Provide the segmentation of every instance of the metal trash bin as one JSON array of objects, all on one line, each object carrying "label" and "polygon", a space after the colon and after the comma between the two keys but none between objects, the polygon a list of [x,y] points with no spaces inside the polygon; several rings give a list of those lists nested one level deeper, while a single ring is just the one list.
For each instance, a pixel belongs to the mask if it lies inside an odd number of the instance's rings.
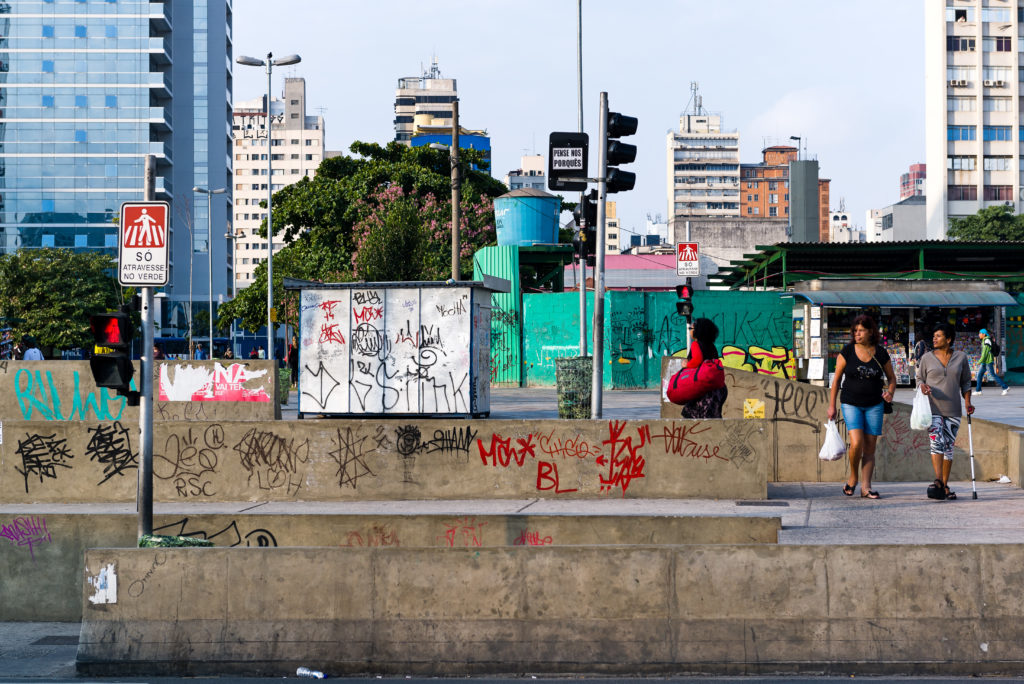
[{"label": "metal trash bin", "polygon": [[591,399],[593,364],[593,357],[587,356],[555,359],[558,408],[559,419],[589,419],[591,415]]}]

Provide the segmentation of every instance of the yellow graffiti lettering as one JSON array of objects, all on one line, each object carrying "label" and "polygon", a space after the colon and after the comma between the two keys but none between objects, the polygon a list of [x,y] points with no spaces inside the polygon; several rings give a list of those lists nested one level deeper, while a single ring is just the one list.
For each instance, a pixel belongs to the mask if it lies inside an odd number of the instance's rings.
[{"label": "yellow graffiti lettering", "polygon": [[755,372],[754,364],[747,362],[747,352],[745,349],[731,345],[725,345],[722,350],[723,365],[726,367],[751,372]]},{"label": "yellow graffiti lettering", "polygon": [[754,345],[745,349],[732,345],[725,345],[722,350],[723,363],[725,367],[782,378],[795,378],[796,364],[792,351],[782,346],[773,346],[770,350]]}]

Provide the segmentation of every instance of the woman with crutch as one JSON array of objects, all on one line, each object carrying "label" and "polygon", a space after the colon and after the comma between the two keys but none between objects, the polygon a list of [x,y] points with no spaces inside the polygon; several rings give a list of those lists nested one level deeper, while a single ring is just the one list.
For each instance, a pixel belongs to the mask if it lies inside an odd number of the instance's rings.
[{"label": "woman with crutch", "polygon": [[933,419],[929,430],[931,458],[936,478],[933,485],[940,491],[940,498],[955,500],[958,496],[947,486],[953,459],[953,448],[960,427],[962,414],[961,400],[968,416],[975,412],[971,400],[972,387],[969,360],[965,353],[952,349],[956,333],[954,327],[947,323],[940,323],[933,333],[933,350],[925,354],[917,367],[917,383],[923,394],[928,396]]}]

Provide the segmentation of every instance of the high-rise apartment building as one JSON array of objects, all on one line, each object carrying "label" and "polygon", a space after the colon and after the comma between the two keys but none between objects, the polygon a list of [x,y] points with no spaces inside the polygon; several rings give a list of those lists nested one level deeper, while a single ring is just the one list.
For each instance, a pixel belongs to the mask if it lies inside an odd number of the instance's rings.
[{"label": "high-rise apartment building", "polygon": [[413,134],[417,115],[426,116],[433,120],[431,125],[452,128],[452,110],[451,103],[457,99],[457,80],[441,78],[441,73],[435,56],[429,70],[424,70],[420,76],[399,78],[395,99],[395,140],[409,145]]},{"label": "high-rise apartment building", "polygon": [[925,3],[926,163],[931,178],[926,196],[927,239],[945,239],[950,218],[970,215],[989,205],[1008,205],[1020,210],[1021,174],[1021,102],[1019,98],[1022,48],[1020,30],[1024,23],[1024,8],[1019,0],[939,0]]},{"label": "high-rise apartment building", "polygon": [[[800,160],[798,148],[786,145],[778,145],[765,148],[762,152],[762,162],[755,164],[741,164],[741,216],[745,218],[790,218],[791,196],[796,196],[791,187],[791,165],[803,166],[804,162]],[[817,241],[826,242],[830,240],[830,219],[828,209],[829,205],[830,179],[819,179],[815,170],[808,186],[812,195],[807,198],[816,209],[818,225],[816,230],[811,230],[806,237],[813,238]],[[818,162],[811,160],[815,169]]]},{"label": "high-rise apartment building", "polygon": [[739,135],[737,131],[721,131],[721,116],[708,113],[703,107],[696,83],[691,83],[693,112],[680,115],[679,131],[669,131],[667,135],[667,188],[670,231],[676,233],[676,225],[689,219],[705,219],[711,217],[740,217],[740,166]]},{"label": "high-rise apartment building", "polygon": [[[208,296],[225,293],[227,278],[224,228],[230,213],[223,198],[213,197],[214,239],[208,235],[208,205],[205,197],[193,198],[192,186],[227,187],[230,113],[223,104],[231,100],[232,6],[230,0],[190,0],[186,2],[151,2],[143,0],[28,0],[0,3],[0,252],[52,246],[117,254],[117,218],[121,202],[143,200],[144,156],[156,156],[156,198],[171,202],[169,237],[170,281],[158,306],[160,327],[179,317],[190,298],[189,283],[193,283],[192,300],[205,306]],[[209,262],[213,263],[213,294],[207,290]]]},{"label": "high-rise apartment building", "polygon": [[617,203],[614,201],[606,201],[605,246],[606,254],[619,254],[622,250],[622,242],[620,222],[617,216]]},{"label": "high-rise apartment building", "polygon": [[[236,288],[243,289],[251,283],[257,265],[266,259],[267,242],[257,234],[262,221],[266,219],[266,208],[259,205],[266,201],[269,190],[276,191],[305,177],[313,177],[325,154],[325,133],[323,116],[307,116],[305,79],[301,78],[285,78],[283,99],[272,98],[270,111],[272,123],[271,147],[267,147],[267,119],[266,96],[238,103],[234,108],[233,137],[234,178],[231,188],[234,199],[234,211]],[[279,251],[285,244],[276,239],[284,227],[275,222],[273,252]],[[272,175],[268,177],[268,162]]]},{"label": "high-rise apartment building", "polygon": [[910,166],[907,173],[901,174],[900,179],[900,200],[906,199],[913,196],[925,196],[926,164],[917,163]]}]

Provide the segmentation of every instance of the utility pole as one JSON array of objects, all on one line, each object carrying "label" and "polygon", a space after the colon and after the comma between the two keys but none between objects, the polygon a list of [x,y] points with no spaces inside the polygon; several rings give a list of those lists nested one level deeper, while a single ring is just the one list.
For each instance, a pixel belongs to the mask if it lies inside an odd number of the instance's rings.
[{"label": "utility pole", "polygon": [[[586,299],[587,295],[586,280],[586,263],[585,250],[581,239],[578,257],[580,266],[580,299],[579,303],[580,333],[580,347],[579,356],[584,357],[587,353],[587,338]],[[577,72],[578,94],[578,133],[584,133],[583,112],[582,55],[582,0],[577,0]],[[584,206],[586,190],[581,190],[579,197],[580,207]],[[580,232],[582,239],[583,226],[578,224],[577,228]]]},{"label": "utility pole", "polygon": [[608,161],[607,157],[608,135],[608,93],[601,91],[599,98],[599,134],[597,192],[597,215],[594,280],[593,353],[593,364],[591,398],[591,419],[602,418],[603,394],[603,368],[604,274],[606,238],[605,233]]},{"label": "utility pole", "polygon": [[452,253],[451,258],[452,262],[452,273],[451,277],[455,282],[460,280],[460,237],[459,232],[461,191],[459,169],[459,108],[458,99],[452,101],[452,129],[450,155],[451,165],[452,200]]},{"label": "utility pole", "polygon": [[[151,535],[153,528],[153,379],[155,362],[153,358],[154,336],[153,301],[153,287],[141,287],[141,323],[143,330],[143,349],[140,358],[141,380],[139,411],[140,427],[140,442],[137,501],[138,523],[138,536]],[[155,193],[155,155],[146,155],[144,159],[144,201],[153,201]],[[169,236],[168,226],[164,226],[165,234]]]}]

